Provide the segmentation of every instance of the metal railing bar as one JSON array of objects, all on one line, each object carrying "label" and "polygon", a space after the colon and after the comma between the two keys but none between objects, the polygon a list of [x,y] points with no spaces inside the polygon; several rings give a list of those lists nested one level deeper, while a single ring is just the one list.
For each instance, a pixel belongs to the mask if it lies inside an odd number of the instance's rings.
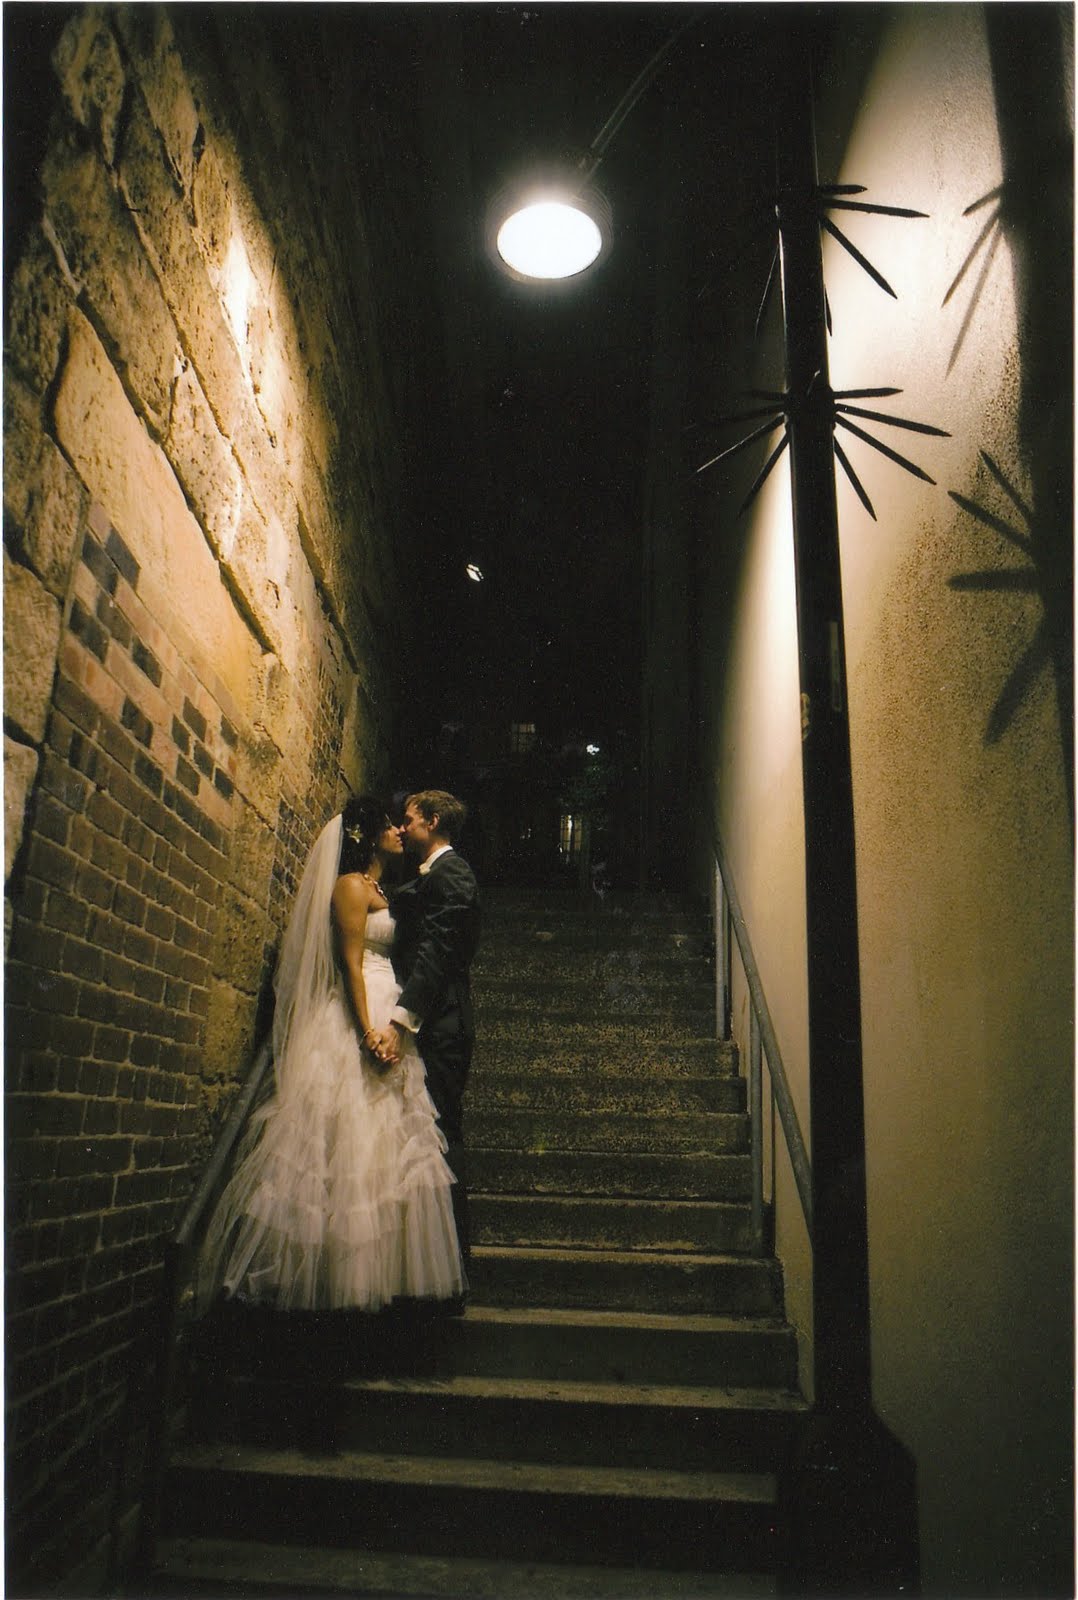
[{"label": "metal railing bar", "polygon": [[751,1166],[752,1176],[751,1199],[751,1223],[753,1252],[758,1255],[764,1253],[763,1143],[762,1110],[762,1057],[759,1021],[754,1004],[750,1016],[750,1039],[748,1089],[751,1137]]},{"label": "metal railing bar", "polygon": [[713,891],[713,923],[715,943],[715,1001],[717,1034],[724,1040],[729,1038],[730,1014],[729,910],[721,871],[716,863]]},{"label": "metal railing bar", "polygon": [[731,923],[738,946],[753,1009],[756,1015],[775,1099],[807,1228],[811,1240],[813,1229],[811,1166],[767,1004],[759,972],[721,838],[716,829],[713,834],[714,848],[728,903]]}]

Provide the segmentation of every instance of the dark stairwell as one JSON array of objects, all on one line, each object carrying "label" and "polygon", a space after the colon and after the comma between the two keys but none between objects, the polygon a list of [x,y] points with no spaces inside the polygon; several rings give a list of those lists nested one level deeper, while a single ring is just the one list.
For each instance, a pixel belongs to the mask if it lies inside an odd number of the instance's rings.
[{"label": "dark stairwell", "polygon": [[708,918],[687,903],[624,894],[595,898],[507,890],[487,894],[485,941],[475,974],[480,1034],[468,1097],[473,1233],[472,1295],[464,1318],[424,1326],[396,1317],[282,1325],[269,1316],[216,1318],[192,1339],[185,1406],[171,1448],[152,1592],[166,1594],[376,1593],[469,1596],[720,1596],[777,1592],[776,1476],[805,1405],[796,1391],[796,1337],[784,1319],[781,1274],[776,1260],[750,1256],[748,1125],[735,1051],[715,1038],[712,948]]}]

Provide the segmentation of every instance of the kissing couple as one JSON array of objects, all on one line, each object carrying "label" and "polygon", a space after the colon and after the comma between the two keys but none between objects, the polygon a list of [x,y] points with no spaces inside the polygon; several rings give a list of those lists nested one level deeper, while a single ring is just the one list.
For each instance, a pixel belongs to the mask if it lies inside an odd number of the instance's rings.
[{"label": "kissing couple", "polygon": [[[468,1235],[462,1105],[475,1035],[468,973],[479,939],[480,913],[475,875],[455,847],[467,815],[464,803],[444,791],[427,789],[409,795],[399,824],[375,796],[355,795],[321,832],[306,863],[282,943],[274,984],[274,1094],[251,1118],[234,1171],[211,1219],[199,1261],[199,1297],[224,1294],[286,1310],[378,1310],[398,1299],[462,1303],[467,1286]],[[388,883],[403,855],[417,871],[396,890]]]}]

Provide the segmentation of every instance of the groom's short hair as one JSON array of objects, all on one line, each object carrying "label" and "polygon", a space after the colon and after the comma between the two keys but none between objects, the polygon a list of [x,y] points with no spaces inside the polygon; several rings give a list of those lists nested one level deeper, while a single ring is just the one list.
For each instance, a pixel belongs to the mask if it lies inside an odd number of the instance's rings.
[{"label": "groom's short hair", "polygon": [[461,833],[467,817],[467,808],[463,802],[447,792],[434,789],[429,789],[409,794],[404,804],[415,806],[428,824],[437,816],[439,833],[444,834],[451,844],[455,844]]}]

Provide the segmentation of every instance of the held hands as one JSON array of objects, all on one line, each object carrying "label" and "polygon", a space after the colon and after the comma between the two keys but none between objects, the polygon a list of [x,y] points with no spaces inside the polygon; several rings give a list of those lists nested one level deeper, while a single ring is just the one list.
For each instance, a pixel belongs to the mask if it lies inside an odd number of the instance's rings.
[{"label": "held hands", "polygon": [[383,1029],[368,1029],[364,1035],[364,1044],[374,1059],[380,1071],[388,1071],[400,1063],[400,1034],[392,1024]]}]

